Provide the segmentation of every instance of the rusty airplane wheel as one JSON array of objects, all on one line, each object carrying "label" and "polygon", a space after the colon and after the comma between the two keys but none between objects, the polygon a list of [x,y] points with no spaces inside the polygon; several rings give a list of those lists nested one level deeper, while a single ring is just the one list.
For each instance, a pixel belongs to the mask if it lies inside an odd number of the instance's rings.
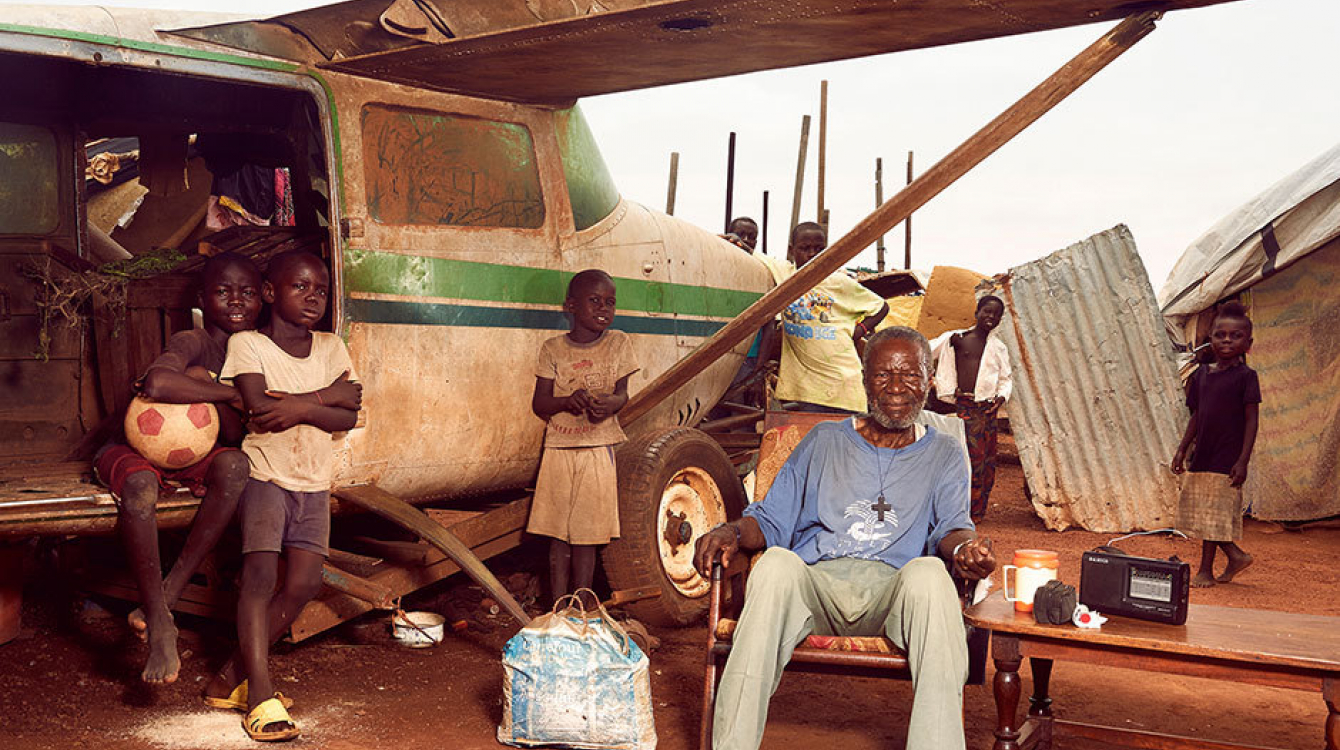
[{"label": "rusty airplane wheel", "polygon": [[647,434],[622,446],[617,456],[621,537],[607,545],[601,558],[609,583],[614,590],[653,587],[661,595],[626,605],[633,617],[657,625],[680,626],[694,623],[705,614],[710,583],[695,571],[691,562],[696,539],[718,524],[739,517],[746,500],[742,486],[728,457],[715,441],[696,429],[675,427]]}]

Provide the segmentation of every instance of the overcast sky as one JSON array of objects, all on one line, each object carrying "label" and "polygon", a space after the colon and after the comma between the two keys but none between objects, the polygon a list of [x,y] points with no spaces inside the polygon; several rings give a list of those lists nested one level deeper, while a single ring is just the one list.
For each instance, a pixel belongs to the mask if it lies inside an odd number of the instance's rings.
[{"label": "overcast sky", "polygon": [[[1039,121],[915,214],[913,225],[913,267],[953,264],[989,274],[1032,260],[1122,222],[1131,227],[1156,291],[1185,247],[1224,215],[1340,140],[1340,109],[1334,48],[1340,21],[1338,0],[1245,0],[1166,15],[1154,32]],[[761,220],[762,191],[771,191],[769,250],[784,253],[801,119],[813,115],[802,219],[815,219],[819,81],[829,80],[826,206],[834,239],[874,209],[874,159],[883,157],[886,199],[903,183],[909,149],[919,174],[1111,27],[1105,24],[598,97],[582,102],[623,196],[663,211],[671,151],[681,153],[675,214],[717,232],[723,227],[727,134],[737,132],[735,211]],[[273,14],[323,3],[282,0],[229,0],[228,11]],[[219,4],[184,0],[135,0],[105,5],[209,9]],[[890,268],[902,264],[902,227],[888,236]],[[873,247],[855,262],[874,267]]]}]

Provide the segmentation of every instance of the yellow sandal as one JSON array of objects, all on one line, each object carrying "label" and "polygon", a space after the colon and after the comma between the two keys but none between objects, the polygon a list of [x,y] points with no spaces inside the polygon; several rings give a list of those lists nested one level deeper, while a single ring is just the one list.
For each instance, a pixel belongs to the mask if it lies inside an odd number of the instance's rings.
[{"label": "yellow sandal", "polygon": [[[237,711],[247,713],[249,693],[247,680],[242,680],[226,698],[211,696],[203,696],[203,700],[206,705],[215,708]],[[293,699],[276,692],[276,696],[286,710],[292,708],[294,704]]]},{"label": "yellow sandal", "polygon": [[[243,720],[243,727],[252,740],[264,742],[289,741],[300,736],[300,731],[281,702],[280,695],[276,692],[276,697],[264,701],[256,706]],[[288,725],[286,729],[265,731],[265,727],[272,724],[284,724]]]}]

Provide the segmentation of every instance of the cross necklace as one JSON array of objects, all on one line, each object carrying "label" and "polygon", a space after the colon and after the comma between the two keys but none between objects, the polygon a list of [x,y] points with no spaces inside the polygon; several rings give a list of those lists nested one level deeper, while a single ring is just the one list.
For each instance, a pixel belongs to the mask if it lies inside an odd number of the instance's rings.
[{"label": "cross necklace", "polygon": [[877,477],[880,482],[880,487],[879,494],[875,503],[870,506],[870,509],[877,512],[877,522],[883,523],[885,519],[885,512],[894,509],[887,502],[884,495],[884,488],[887,483],[888,475],[896,461],[896,457],[890,461],[889,471],[882,469],[882,461],[878,452],[881,448],[878,446],[874,446],[876,451]]},{"label": "cross necklace", "polygon": [[[865,437],[875,450],[877,469],[877,478],[879,482],[879,492],[876,502],[871,505],[870,509],[877,512],[877,522],[884,523],[886,511],[893,510],[893,506],[887,503],[884,494],[884,488],[887,483],[888,475],[897,459],[897,455],[891,461],[888,471],[883,469],[879,451],[881,447],[871,437]],[[890,449],[896,450],[900,448],[904,448],[915,442],[915,426],[909,436],[913,439],[901,445],[891,446]],[[895,442],[902,442],[900,439]]]}]

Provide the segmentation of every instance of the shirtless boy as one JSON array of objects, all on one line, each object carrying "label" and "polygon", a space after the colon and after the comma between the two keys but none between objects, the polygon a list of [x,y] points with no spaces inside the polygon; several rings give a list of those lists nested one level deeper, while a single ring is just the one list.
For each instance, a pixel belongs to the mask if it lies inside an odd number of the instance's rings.
[{"label": "shirtless boy", "polygon": [[[141,679],[153,683],[170,683],[177,680],[180,662],[176,647],[178,632],[170,611],[206,554],[212,549],[231,520],[248,474],[248,459],[236,449],[244,436],[238,392],[231,386],[217,383],[211,374],[222,370],[228,338],[234,333],[254,328],[261,306],[259,270],[247,257],[225,252],[208,260],[201,269],[198,299],[205,327],[176,333],[135,386],[144,397],[164,403],[215,403],[220,421],[219,446],[198,464],[176,471],[160,470],[119,439],[106,445],[94,459],[96,473],[118,500],[118,525],[142,604],[128,618],[131,625],[147,637],[150,652]],[[155,507],[160,493],[169,480],[187,483],[202,500],[181,553],[166,578],[162,577]]]},{"label": "shirtless boy", "polygon": [[998,338],[989,336],[999,324],[1004,312],[1004,303],[997,297],[988,294],[978,301],[975,313],[975,325],[971,328],[942,335],[932,343],[933,357],[936,363],[935,384],[939,404],[934,404],[934,411],[958,415],[963,420],[972,471],[971,519],[980,522],[985,516],[994,481],[999,409],[1009,397],[1012,389],[1012,373],[1006,347]]}]

